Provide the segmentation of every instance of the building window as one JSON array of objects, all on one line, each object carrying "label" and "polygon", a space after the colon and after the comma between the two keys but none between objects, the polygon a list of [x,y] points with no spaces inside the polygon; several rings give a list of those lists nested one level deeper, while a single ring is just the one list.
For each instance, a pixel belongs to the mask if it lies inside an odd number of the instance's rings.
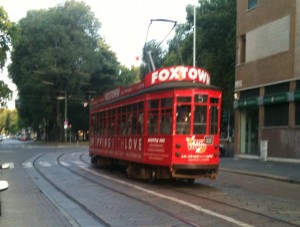
[{"label": "building window", "polygon": [[[264,101],[265,107],[265,116],[264,125],[267,126],[287,126],[289,121],[289,103],[286,101],[279,101],[283,103],[280,103],[273,101],[271,103],[267,102]],[[289,83],[283,83],[279,84],[265,87],[265,97],[274,95],[274,97],[278,96],[279,97],[289,91]]]},{"label": "building window", "polygon": [[295,125],[300,126],[300,102],[298,101],[296,102],[295,103]]},{"label": "building window", "polygon": [[248,0],[248,10],[250,10],[256,7],[257,7],[257,0]]},{"label": "building window", "polygon": [[281,104],[266,105],[265,108],[264,126],[286,126],[288,125],[289,107],[289,103],[285,103]]},{"label": "building window", "polygon": [[238,60],[238,64],[240,64],[245,63],[246,59],[246,35],[242,35],[239,40],[239,51],[238,56],[239,56]]},{"label": "building window", "polygon": [[255,97],[259,96],[259,89],[248,89],[250,90],[241,91],[240,94],[240,99],[252,98]]},{"label": "building window", "polygon": [[[300,126],[300,102],[297,98],[297,100],[295,100],[295,125]],[[300,80],[296,81],[296,91],[299,91],[300,89]]]},{"label": "building window", "polygon": [[286,83],[282,83],[275,85],[273,85],[265,87],[265,93],[266,95],[270,95],[278,93],[287,92],[289,91],[289,84],[287,81]]}]

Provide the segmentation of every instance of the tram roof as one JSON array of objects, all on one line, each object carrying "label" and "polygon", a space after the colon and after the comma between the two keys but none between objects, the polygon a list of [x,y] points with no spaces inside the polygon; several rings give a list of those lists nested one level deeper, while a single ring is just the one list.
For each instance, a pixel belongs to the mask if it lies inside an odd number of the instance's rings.
[{"label": "tram roof", "polygon": [[196,83],[189,81],[172,81],[174,82],[163,83],[154,85],[138,91],[138,92],[131,93],[127,95],[121,96],[117,98],[106,101],[98,102],[92,104],[92,108],[97,108],[117,102],[119,102],[123,100],[133,98],[137,96],[145,94],[149,94],[155,92],[170,90],[179,89],[194,89],[196,88],[206,90],[220,90],[218,87],[210,85],[205,85],[200,83]]},{"label": "tram roof", "polygon": [[100,107],[108,104],[137,96],[143,94],[166,90],[175,89],[197,88],[206,89],[219,89],[216,87],[210,85],[210,76],[208,72],[204,69],[198,67],[186,66],[172,66],[168,67],[164,67],[154,71],[147,74],[142,82],[132,85],[128,87],[119,87],[107,92],[102,96],[91,100],[91,107]]}]

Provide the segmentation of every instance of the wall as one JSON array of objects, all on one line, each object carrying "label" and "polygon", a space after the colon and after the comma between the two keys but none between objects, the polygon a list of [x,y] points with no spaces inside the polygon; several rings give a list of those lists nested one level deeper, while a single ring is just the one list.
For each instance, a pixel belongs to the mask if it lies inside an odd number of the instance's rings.
[{"label": "wall", "polygon": [[268,140],[268,156],[270,157],[287,158],[293,158],[300,159],[300,129],[294,128],[280,128],[275,130],[271,128],[267,128],[269,129],[264,129],[262,130],[262,134],[263,140]]}]

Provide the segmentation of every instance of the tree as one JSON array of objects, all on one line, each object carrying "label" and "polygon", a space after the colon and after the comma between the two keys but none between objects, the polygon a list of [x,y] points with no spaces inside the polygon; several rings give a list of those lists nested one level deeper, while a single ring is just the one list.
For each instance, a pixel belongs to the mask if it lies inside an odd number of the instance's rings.
[{"label": "tree", "polygon": [[11,109],[9,116],[9,120],[8,129],[9,133],[14,134],[15,134],[20,130],[19,126],[18,117],[18,113],[16,109],[12,110]]},{"label": "tree", "polygon": [[7,58],[7,52],[11,51],[10,50],[10,46],[12,42],[12,39],[15,33],[15,30],[13,26],[13,25],[12,21],[11,23],[6,12],[2,6],[0,6],[0,69],[2,69],[5,65]]},{"label": "tree", "polygon": [[[223,92],[223,109],[229,110],[233,108],[234,74],[235,76],[235,58],[236,14],[236,1],[230,0],[199,0],[199,5],[196,9],[196,65],[203,68],[207,69],[212,78],[211,83],[221,88]],[[190,5],[186,7],[187,15],[187,23],[177,26],[175,38],[170,41],[168,52],[164,57],[163,65],[167,65],[178,64],[178,62],[188,65],[193,65],[193,45],[194,7]],[[176,53],[176,47],[177,43],[180,48],[178,53]]]},{"label": "tree", "polygon": [[0,81],[0,107],[2,107],[6,105],[7,100],[11,99],[12,93],[12,92],[7,85],[8,84],[6,84],[2,81]]},{"label": "tree", "polygon": [[152,64],[153,63],[155,68],[162,67],[163,61],[163,57],[165,56],[165,52],[159,45],[158,41],[154,40],[152,40],[148,42],[144,45],[142,56],[141,75],[143,79],[147,73],[153,71]]},{"label": "tree", "polygon": [[131,69],[126,68],[128,67],[122,66],[121,65],[119,75],[117,81],[120,86],[127,86],[140,82],[141,75],[140,74],[140,69],[141,68],[132,66]]},{"label": "tree", "polygon": [[0,134],[3,133],[7,134],[10,133],[15,134],[19,131],[18,120],[18,115],[17,110],[11,110],[4,108],[6,109],[2,108],[4,109],[0,109]]},{"label": "tree", "polygon": [[[222,88],[223,94],[223,109],[233,109],[233,103],[234,80],[235,70],[235,60],[236,14],[236,1],[228,0],[199,0],[200,7],[198,7],[196,13],[197,19],[196,23],[197,39],[196,52],[197,54],[196,59],[197,65],[206,68],[212,77],[211,83]],[[190,5],[187,9],[187,20],[189,25],[193,26],[193,7]],[[192,42],[189,42],[188,48],[184,49],[192,54]],[[188,39],[192,40],[192,34],[188,37]]]},{"label": "tree", "polygon": [[9,117],[9,110],[7,109],[0,109],[0,134],[5,133],[8,128],[7,127],[7,120]]},{"label": "tree", "polygon": [[168,46],[168,50],[163,60],[163,66],[182,65],[187,65],[189,60],[189,58],[187,58],[183,59],[182,54],[183,51],[185,46],[184,45],[186,41],[187,36],[190,34],[190,29],[188,25],[184,24],[178,24],[175,31],[175,35],[174,38],[169,41]]},{"label": "tree", "polygon": [[[12,55],[12,62],[9,68],[9,73],[19,92],[19,98],[17,106],[21,120],[26,126],[31,126],[36,130],[41,130],[47,134],[47,139],[63,139],[63,134],[64,108],[73,109],[72,105],[77,106],[83,102],[88,96],[91,91],[96,92],[100,94],[116,83],[116,77],[118,70],[118,63],[114,54],[100,37],[99,32],[101,25],[88,6],[85,3],[72,0],[47,10],[37,10],[29,11],[26,17],[20,20],[16,26],[20,31],[18,42],[14,43]],[[74,111],[68,111],[67,120],[72,119]],[[87,128],[87,126],[77,125],[76,128]],[[66,99],[63,101],[57,100],[58,97]]]},{"label": "tree", "polygon": [[[15,33],[13,27],[13,23],[7,18],[9,17],[1,5],[0,8],[0,69],[3,69],[7,59],[7,52],[9,52],[10,48],[9,49],[11,42],[12,44],[12,38]],[[0,106],[5,106],[7,100],[11,98],[12,92],[8,87],[3,81],[0,81]]]}]

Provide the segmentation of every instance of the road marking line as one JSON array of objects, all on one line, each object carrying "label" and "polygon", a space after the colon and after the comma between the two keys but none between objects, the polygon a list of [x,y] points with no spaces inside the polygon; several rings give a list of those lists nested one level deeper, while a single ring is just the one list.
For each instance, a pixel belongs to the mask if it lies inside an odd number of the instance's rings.
[{"label": "road marking line", "polygon": [[[9,164],[9,169],[13,169],[14,167],[14,162],[3,162]],[[2,162],[2,164],[3,164],[3,163]]]},{"label": "road marking line", "polygon": [[40,163],[38,164],[44,167],[51,167],[52,165],[48,162],[41,161],[37,163]]},{"label": "road marking line", "polygon": [[70,164],[66,162],[63,161],[59,163],[62,165],[68,167],[70,166]]},{"label": "road marking line", "polygon": [[22,166],[25,168],[32,168],[33,166],[32,162],[25,162],[21,164],[23,165]]},{"label": "road marking line", "polygon": [[89,168],[80,166],[80,168],[99,176],[105,178],[105,179],[114,181],[119,183],[136,189],[162,198],[176,202],[185,206],[189,207],[206,214],[217,217],[231,223],[233,223],[239,226],[244,227],[255,227],[253,226],[248,224],[240,221],[228,216],[220,214],[197,205],[189,203],[185,201],[172,197],[161,194],[142,187],[130,184],[124,181],[120,180],[101,174],[90,169]]}]

